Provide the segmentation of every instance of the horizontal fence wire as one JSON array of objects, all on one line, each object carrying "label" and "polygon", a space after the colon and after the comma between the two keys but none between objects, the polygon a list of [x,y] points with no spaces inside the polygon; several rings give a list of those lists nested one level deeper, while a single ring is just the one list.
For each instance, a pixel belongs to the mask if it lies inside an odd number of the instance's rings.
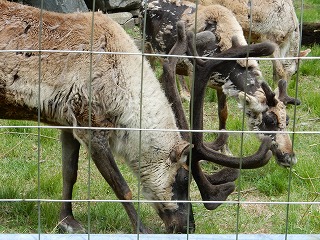
[{"label": "horizontal fence wire", "polygon": [[218,57],[196,56],[191,56],[168,54],[152,53],[136,52],[138,53],[117,51],[117,52],[94,51],[74,50],[45,50],[47,49],[39,50],[35,50],[15,49],[13,50],[1,50],[1,53],[36,53],[40,54],[47,53],[66,53],[77,54],[108,55],[127,55],[132,56],[155,57],[166,57],[164,58],[173,57],[178,57],[182,59],[186,58],[187,59],[192,59],[215,60],[223,60],[228,61],[228,60],[232,61],[237,60],[254,60],[261,61],[282,60],[319,60],[320,58],[319,56],[309,56],[305,57],[301,56],[297,57],[262,57],[245,57],[239,58],[235,57],[233,58],[223,57]]},{"label": "horizontal fence wire", "polygon": [[[48,126],[44,125],[40,126],[24,126],[18,125],[14,126],[13,125],[9,126],[0,126],[0,129],[12,129],[10,128],[17,129],[53,129],[62,130],[62,129],[66,130],[70,129],[93,130],[101,130],[114,131],[118,130],[123,131],[134,131],[147,132],[151,131],[152,132],[176,132],[205,133],[236,133],[240,134],[245,133],[251,133],[255,134],[260,133],[265,133],[275,134],[279,132],[275,131],[265,131],[243,130],[212,130],[208,129],[204,130],[184,129],[158,129],[156,128],[152,129],[146,128],[142,128],[108,127],[86,127],[58,126]],[[280,133],[289,134],[319,134],[320,132],[320,131],[295,131],[285,130],[287,131],[283,131]],[[4,132],[0,134],[27,134],[29,133],[7,132]]]},{"label": "horizontal fence wire", "polygon": [[[184,234],[180,234],[174,235],[170,234],[140,234],[138,239],[143,240],[166,240],[168,239],[175,240],[232,240],[236,239],[243,240],[284,240],[283,235],[277,234],[241,234],[237,235],[233,234],[218,234],[214,235],[196,234],[192,234],[188,235]],[[102,240],[106,239],[111,240],[136,240],[137,236],[134,234],[91,234],[89,239],[94,240]],[[88,240],[88,235],[82,234],[66,234],[62,235],[46,234],[41,234],[41,240]],[[38,240],[40,235],[34,234],[24,235],[22,234],[0,234],[0,240]],[[312,234],[308,235],[296,234],[289,234],[287,237],[288,240],[320,240],[320,235],[316,235]]]},{"label": "horizontal fence wire", "polygon": [[[244,129],[244,119],[242,122],[241,130],[217,130],[213,129],[197,130],[181,129],[177,130],[173,129],[153,129],[117,127],[94,127],[64,126],[45,126],[40,124],[40,115],[37,125],[0,125],[0,136],[4,138],[11,134],[18,135],[29,135],[32,133],[24,132],[14,132],[18,130],[38,130],[38,141],[37,145],[38,153],[38,167],[37,180],[34,180],[34,184],[38,184],[38,196],[34,198],[0,198],[0,204],[9,203],[23,203],[30,202],[38,204],[38,234],[21,234],[23,233],[9,234],[6,233],[5,225],[0,221],[0,240],[15,239],[20,239],[29,240],[37,239],[41,240],[88,239],[98,240],[103,239],[119,239],[123,240],[146,239],[163,239],[180,240],[184,239],[193,240],[229,240],[233,239],[246,240],[252,240],[256,239],[263,240],[320,240],[320,234],[290,234],[288,227],[290,224],[290,207],[295,206],[304,205],[320,207],[320,201],[316,198],[312,201],[303,201],[292,200],[290,195],[292,190],[290,182],[293,174],[292,168],[287,169],[289,173],[288,186],[288,194],[285,200],[276,200],[264,201],[246,200],[241,197],[241,182],[243,177],[240,173],[239,190],[233,194],[238,194],[237,200],[215,201],[192,200],[186,201],[158,201],[145,199],[141,196],[140,181],[136,185],[138,194],[137,199],[128,200],[108,199],[96,199],[91,196],[93,188],[91,180],[93,171],[91,164],[90,154],[92,150],[89,146],[86,158],[89,159],[87,172],[88,178],[87,182],[88,188],[86,195],[81,199],[64,200],[58,199],[41,198],[41,194],[42,190],[40,184],[42,182],[40,165],[42,161],[41,156],[41,140],[42,138],[41,131],[46,129],[69,130],[73,130],[77,129],[84,130],[128,131],[147,132],[178,132],[201,133],[211,134],[216,133],[225,133],[238,135],[264,133],[272,134],[276,134],[276,131],[250,131]],[[179,235],[165,234],[96,234],[90,231],[92,225],[94,221],[91,215],[90,210],[95,203],[135,203],[138,207],[138,213],[140,213],[140,203],[162,203],[164,202],[173,203],[181,203],[185,202],[198,205],[205,203],[222,203],[225,205],[237,206],[237,222],[233,221],[235,226],[229,232],[237,234],[183,234]],[[61,202],[82,203],[87,203],[87,209],[88,221],[85,225],[89,229],[88,234],[48,234],[42,232],[41,209],[41,203],[63,203]],[[242,234],[238,227],[241,223],[240,214],[240,205],[244,204],[251,205],[281,205],[286,207],[285,220],[281,224],[286,226],[286,230],[280,234]],[[27,53],[31,52],[39,54],[39,82],[41,74],[41,56],[48,53],[69,54],[89,54],[91,57],[96,54],[121,55],[137,55],[143,58],[152,56],[161,57],[168,57],[169,55],[165,54],[153,54],[142,52],[143,53],[115,52],[86,51],[52,50],[43,49],[35,50],[22,49],[0,50],[0,54],[20,52]],[[281,133],[290,134],[295,139],[297,135],[318,135],[320,130],[297,130],[295,126],[299,116],[295,109],[294,114],[293,123],[294,127]],[[236,58],[236,60],[257,60],[261,61],[280,60],[295,60],[299,61],[320,60],[319,56],[310,56],[306,57],[292,57],[272,58],[268,57],[260,58]],[[228,60],[235,60],[235,58],[225,58],[201,57],[203,59]],[[170,57],[191,58],[188,56],[182,56],[170,55]],[[319,189],[315,189],[315,194],[320,195]],[[39,44],[41,47],[41,33],[39,36]],[[293,149],[298,144],[294,140]],[[141,88],[143,88],[143,73],[141,84]],[[296,82],[300,81],[298,73]],[[92,19],[92,25],[94,25],[94,16]],[[39,92],[41,93],[41,88],[39,83]],[[143,116],[143,110],[141,107],[141,115]],[[90,76],[92,75],[92,65],[91,67]],[[301,6],[305,1],[301,0]],[[156,215],[155,210],[151,213]],[[200,57],[191,57],[196,59]],[[240,142],[244,141],[242,137]],[[56,169],[52,171],[61,171]],[[300,21],[303,22],[302,16]],[[126,222],[122,224],[130,224]]]},{"label": "horizontal fence wire", "polygon": [[46,199],[18,199],[14,198],[16,199],[0,199],[0,202],[79,202],[77,203],[84,202],[99,202],[122,203],[130,203],[128,202],[137,203],[165,203],[163,202],[170,203],[199,203],[197,204],[206,203],[212,203],[235,204],[256,204],[267,205],[265,204],[272,205],[303,205],[301,204],[308,205],[319,205],[320,203],[319,201],[306,202],[302,202],[296,201],[292,202],[268,201],[246,201],[242,200],[238,201],[219,201],[189,200],[191,201],[185,200],[174,200],[176,201],[170,200],[165,200],[167,201],[161,200],[162,201],[140,199],[138,200],[132,200],[102,199],[87,199],[81,200],[77,199],[71,200]]}]

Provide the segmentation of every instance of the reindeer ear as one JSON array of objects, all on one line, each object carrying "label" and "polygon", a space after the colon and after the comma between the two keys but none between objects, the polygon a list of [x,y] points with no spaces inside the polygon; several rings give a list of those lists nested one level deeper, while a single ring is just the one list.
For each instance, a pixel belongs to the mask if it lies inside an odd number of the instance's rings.
[{"label": "reindeer ear", "polygon": [[307,50],[300,51],[299,56],[300,57],[306,57],[311,51],[311,49],[305,49]]},{"label": "reindeer ear", "polygon": [[231,40],[232,42],[232,47],[234,48],[242,46],[241,45],[239,41],[239,40],[236,35],[234,35]]},{"label": "reindeer ear", "polygon": [[261,103],[258,98],[255,97],[249,94],[247,94],[244,92],[240,91],[238,94],[238,96],[240,104],[244,104],[245,103],[247,107],[248,108],[255,112],[263,112],[266,108],[266,106],[262,104]]},{"label": "reindeer ear", "polygon": [[171,162],[179,162],[184,154],[186,157],[189,154],[190,150],[193,146],[193,145],[186,141],[182,141],[181,143],[180,141],[172,151],[170,154],[170,158]]},{"label": "reindeer ear", "polygon": [[263,81],[261,84],[261,86],[263,90],[265,93],[267,101],[267,105],[270,107],[273,107],[277,105],[277,101],[275,97],[275,94],[271,89],[267,83]]}]

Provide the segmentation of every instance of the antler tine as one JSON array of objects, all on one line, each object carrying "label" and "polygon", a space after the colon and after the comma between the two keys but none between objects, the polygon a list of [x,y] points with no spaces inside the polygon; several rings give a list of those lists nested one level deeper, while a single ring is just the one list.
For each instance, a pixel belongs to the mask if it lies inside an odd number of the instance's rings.
[{"label": "antler tine", "polygon": [[218,137],[214,140],[216,141],[210,142],[205,142],[204,144],[209,148],[216,151],[222,150],[222,149],[225,145],[227,142],[229,136],[228,133],[224,132],[220,132],[218,135]]},{"label": "antler tine", "polygon": [[[197,51],[195,47],[194,33],[192,31],[188,31],[187,34],[187,55],[192,56],[198,57],[199,56]],[[192,62],[192,59],[193,59],[197,65],[202,66],[204,66],[206,61],[203,60],[199,58],[193,58],[189,60]]]},{"label": "antler tine", "polygon": [[282,101],[285,105],[290,104],[294,104],[299,105],[301,104],[300,100],[297,99],[289,96],[287,93],[287,81],[285,80],[279,80],[278,85],[279,93],[279,97],[280,101]]},{"label": "antler tine", "polygon": [[[170,49],[169,55],[182,55],[186,54],[187,50],[187,40],[185,28],[185,23],[182,21],[178,21],[177,24],[177,40],[175,44],[171,50]],[[175,57],[173,58],[169,58],[170,63],[174,66],[176,66],[178,59],[179,58]]]},{"label": "antler tine", "polygon": [[[269,41],[265,41],[261,43],[248,45],[243,45],[239,46],[234,36],[232,39],[233,45],[231,48],[215,55],[216,58],[234,58],[255,57],[268,56],[270,55],[274,52],[275,48],[275,44]],[[214,59],[206,61],[206,67],[208,71],[212,71],[212,68],[215,68],[215,70],[219,69],[221,66],[223,69],[223,65],[221,65],[225,60],[221,60]]]},{"label": "antler tine", "polygon": [[267,105],[270,106],[276,106],[277,102],[274,97],[275,97],[275,94],[270,87],[265,81],[262,81],[261,84],[261,86],[263,90],[265,93],[267,100]]},{"label": "antler tine", "polygon": [[[176,118],[179,129],[189,129],[188,121],[187,121],[182,104],[178,91],[175,78],[176,74],[176,66],[178,59],[177,57],[168,57],[163,64],[163,69],[162,82],[165,93],[169,101],[172,105],[173,110]],[[177,40],[175,44],[169,53],[169,55],[184,55],[187,50],[187,46],[185,30],[185,24],[181,21],[177,23]],[[182,138],[188,141],[190,136],[188,132],[181,132]]]}]

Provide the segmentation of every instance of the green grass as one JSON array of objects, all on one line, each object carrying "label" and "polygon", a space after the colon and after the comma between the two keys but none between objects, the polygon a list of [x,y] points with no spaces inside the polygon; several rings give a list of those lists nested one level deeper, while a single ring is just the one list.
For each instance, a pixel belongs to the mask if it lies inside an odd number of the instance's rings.
[{"label": "green grass", "polygon": [[320,2],[317,0],[302,0],[304,1],[298,0],[293,0],[294,4],[297,14],[299,20],[301,20],[301,13],[303,9],[303,14],[302,18],[303,22],[320,22]]},{"label": "green grass", "polygon": [[[301,68],[300,66],[300,70],[299,74],[306,76],[310,75],[313,76],[319,76],[320,74],[320,70],[318,66],[317,68],[318,62],[320,60],[314,59],[316,60],[307,60],[307,64],[302,64]],[[308,54],[308,57],[319,57],[320,55],[320,47],[317,45],[316,45],[312,47],[312,51]]]}]

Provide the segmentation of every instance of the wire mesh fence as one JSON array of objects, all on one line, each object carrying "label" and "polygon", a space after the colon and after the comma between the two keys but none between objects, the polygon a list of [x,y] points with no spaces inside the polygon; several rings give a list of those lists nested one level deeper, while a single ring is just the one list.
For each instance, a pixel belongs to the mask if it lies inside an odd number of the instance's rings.
[{"label": "wire mesh fence", "polygon": [[[231,38],[222,35],[229,30],[233,36],[238,34],[238,25],[232,26],[230,18],[223,29],[213,13],[218,8],[218,16],[233,14],[211,4],[216,2],[196,1],[194,5],[173,1],[148,1],[142,3],[140,48],[151,41],[156,53],[143,48],[139,52],[134,43],[122,29],[102,13],[78,13],[67,15],[48,13],[43,9],[44,0],[40,1],[42,8],[36,9],[1,0],[0,42],[0,132],[1,136],[0,239],[98,239],[106,237],[110,239],[169,239],[320,239],[319,169],[318,164],[320,135],[319,82],[319,69],[320,49],[318,45],[301,46],[302,22],[309,21],[320,22],[312,10],[320,7],[317,2],[303,0],[266,2],[278,10],[270,19],[279,18],[277,24],[262,32],[275,30],[271,40],[294,38],[289,44],[297,44],[295,51],[284,43],[278,57],[248,57],[251,52],[246,48],[244,57],[219,57],[214,51],[223,52],[231,47]],[[186,20],[186,30],[215,32],[215,48],[204,52],[202,60],[223,63],[212,69],[207,79],[200,73],[203,62],[197,62],[197,57],[184,55],[179,57],[189,62],[189,70],[187,99],[181,103],[188,125],[181,127],[182,120],[174,102],[167,102],[175,92],[163,86],[167,79],[172,79],[173,63],[169,62],[169,70],[163,67],[167,62],[162,60],[177,40],[173,37],[177,20]],[[286,91],[295,100],[301,100],[301,105],[288,104],[282,109],[289,118],[284,119],[263,89],[263,101],[249,89],[264,79],[273,90],[277,89],[277,81],[271,80],[279,74],[288,80]],[[252,28],[246,29],[243,24],[240,32],[250,47],[257,39],[254,27],[262,27],[254,10],[267,11],[259,0],[246,3],[246,20]],[[289,4],[293,4],[299,25],[287,36],[280,32],[292,23],[281,19],[281,14]],[[202,94],[196,81],[209,81],[202,106],[197,104]],[[198,140],[205,139],[205,151],[219,150],[212,159],[199,150]],[[228,94],[228,121],[223,126],[222,119],[227,114],[220,102]],[[238,171],[223,168],[236,159],[230,157],[231,152],[239,161]],[[246,166],[248,155],[261,160],[256,165]],[[211,187],[202,185],[198,188],[201,178],[211,179]],[[211,189],[212,197],[204,197],[199,189]],[[61,231],[80,233],[73,235],[55,235]],[[210,145],[217,138],[223,142],[222,146]],[[208,175],[197,175],[200,170],[192,166],[200,166]],[[198,163],[195,159],[217,162],[221,158],[219,165],[205,161]],[[269,134],[273,140],[272,145],[264,140]],[[233,79],[245,79],[243,83],[232,83]],[[136,232],[161,234],[157,235],[132,234]],[[308,11],[317,19],[309,20]],[[156,63],[152,71],[148,61]],[[294,64],[298,70],[290,75]],[[262,148],[271,148],[273,156],[268,152]],[[183,232],[180,236],[166,233]],[[289,143],[283,139],[288,135],[291,139]],[[289,125],[279,127],[283,120]],[[271,60],[281,60],[274,66]],[[289,54],[284,56],[282,51],[289,50]],[[271,157],[267,164],[260,163]],[[175,59],[175,51],[169,59]]]}]

